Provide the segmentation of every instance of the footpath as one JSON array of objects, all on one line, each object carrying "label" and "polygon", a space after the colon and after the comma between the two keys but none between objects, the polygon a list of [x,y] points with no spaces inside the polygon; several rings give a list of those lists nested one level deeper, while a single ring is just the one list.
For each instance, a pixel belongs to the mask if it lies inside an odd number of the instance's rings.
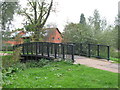
[{"label": "footpath", "polygon": [[74,64],[82,64],[87,66],[92,67],[99,69],[105,70],[117,73],[120,73],[119,69],[118,69],[120,66],[120,64],[116,63],[114,63],[110,60],[111,61],[108,61],[104,59],[103,59],[89,58],[81,56],[75,56],[75,60]]}]

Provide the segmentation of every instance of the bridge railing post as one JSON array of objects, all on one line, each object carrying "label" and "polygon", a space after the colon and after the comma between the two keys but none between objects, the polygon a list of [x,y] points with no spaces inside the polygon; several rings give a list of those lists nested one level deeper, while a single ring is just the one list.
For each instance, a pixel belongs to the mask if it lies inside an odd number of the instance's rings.
[{"label": "bridge railing post", "polygon": [[65,59],[65,50],[63,42],[61,45],[62,45],[62,58]]},{"label": "bridge railing post", "polygon": [[57,58],[57,44],[54,44],[54,50],[55,58]]},{"label": "bridge railing post", "polygon": [[38,50],[37,52],[38,47],[37,49],[38,43],[36,41],[35,46],[35,50],[37,56],[38,54]]},{"label": "bridge railing post", "polygon": [[44,55],[43,52],[43,48],[44,46],[42,41],[41,45],[41,49],[42,57]]},{"label": "bridge railing post", "polygon": [[88,44],[88,57],[92,56],[91,55],[91,51],[90,53],[91,49],[90,44]]},{"label": "bridge railing post", "polygon": [[38,44],[38,53],[39,55],[41,51],[40,48],[41,46],[39,41]]},{"label": "bridge railing post", "polygon": [[48,58],[50,56],[49,53],[49,45],[51,44],[47,43],[47,52]]},{"label": "bridge railing post", "polygon": [[100,45],[97,45],[97,57],[101,56],[100,55]]},{"label": "bridge railing post", "polygon": [[31,43],[31,54],[33,54],[33,43]]},{"label": "bridge railing post", "polygon": [[25,48],[24,47],[24,43],[23,45],[23,49],[22,47],[23,56],[25,54],[24,50]]},{"label": "bridge railing post", "polygon": [[79,55],[82,55],[82,43],[80,43]]},{"label": "bridge railing post", "polygon": [[108,54],[107,59],[109,62],[110,58],[110,46],[107,46],[108,52],[107,50]]},{"label": "bridge railing post", "polygon": [[72,56],[72,62],[74,62],[74,56],[75,50],[74,49],[74,45],[75,44],[71,45],[72,51],[71,50],[72,54],[71,52]]}]

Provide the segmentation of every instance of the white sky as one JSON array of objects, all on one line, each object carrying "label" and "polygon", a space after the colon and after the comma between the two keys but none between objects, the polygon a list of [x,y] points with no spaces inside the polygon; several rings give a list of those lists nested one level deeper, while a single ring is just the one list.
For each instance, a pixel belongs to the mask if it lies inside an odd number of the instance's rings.
[{"label": "white sky", "polygon": [[[51,14],[47,22],[47,24],[50,23],[56,23],[58,28],[59,28],[60,31],[63,31],[64,27],[68,21],[69,22],[77,23],[79,22],[81,13],[85,13],[84,14],[87,20],[88,17],[93,15],[93,11],[96,9],[100,11],[99,12],[101,16],[101,18],[103,17],[104,19],[104,16],[107,20],[108,24],[112,24],[113,26],[114,22],[116,16],[117,18],[118,8],[118,3],[120,0],[53,0],[59,4],[56,7],[57,12],[55,13],[51,13]],[[21,24],[23,20],[21,16],[18,17],[17,16],[14,22],[14,24],[15,28],[19,28],[24,27]],[[21,2],[22,5],[25,5],[25,1],[23,0]]]}]

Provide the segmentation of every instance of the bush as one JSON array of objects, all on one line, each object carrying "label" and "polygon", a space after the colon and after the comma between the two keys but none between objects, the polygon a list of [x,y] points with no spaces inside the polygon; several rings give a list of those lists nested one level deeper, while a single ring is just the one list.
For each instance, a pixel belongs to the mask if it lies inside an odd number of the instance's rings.
[{"label": "bush", "polygon": [[25,63],[27,68],[42,67],[50,63],[52,61],[44,59],[40,59],[39,61],[29,61]]},{"label": "bush", "polygon": [[[3,83],[7,83],[7,78],[10,77],[14,77],[14,75],[17,71],[18,72],[22,71],[28,68],[31,68],[42,67],[46,65],[50,64],[51,61],[43,59],[42,59],[38,61],[29,61],[25,63],[15,62],[17,63],[11,63],[15,60],[12,60],[11,56],[5,56],[4,59],[5,60],[9,60],[9,62],[5,62],[4,60],[4,66],[2,69],[2,73]],[[10,63],[10,65],[7,64]],[[8,59],[9,58],[11,59]]]},{"label": "bush", "polygon": [[2,47],[2,51],[13,51],[13,46],[9,45],[3,45]]},{"label": "bush", "polygon": [[114,48],[110,48],[110,56],[113,58],[119,58],[118,52],[117,51],[116,52]]},{"label": "bush", "polygon": [[14,62],[13,60],[13,56],[11,55],[5,55],[7,56],[2,56],[2,66],[3,68],[7,68],[11,66]]},{"label": "bush", "polygon": [[26,65],[23,63],[16,62],[18,63],[11,65],[11,66],[6,68],[2,68],[2,76],[3,82],[1,83],[5,84],[3,83],[8,84],[12,82],[8,82],[7,79],[7,78],[12,77],[14,77],[15,73],[18,72],[19,72],[26,69]]}]

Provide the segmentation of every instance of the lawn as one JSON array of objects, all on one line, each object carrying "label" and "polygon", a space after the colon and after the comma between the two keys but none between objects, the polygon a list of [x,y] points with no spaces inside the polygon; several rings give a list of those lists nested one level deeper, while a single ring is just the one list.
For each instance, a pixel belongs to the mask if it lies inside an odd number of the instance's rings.
[{"label": "lawn", "polygon": [[115,63],[120,63],[120,58],[116,58],[110,57],[110,60],[117,62]]},{"label": "lawn", "polygon": [[12,54],[14,52],[12,51],[0,51],[0,53],[5,53]]},{"label": "lawn", "polygon": [[46,65],[40,68],[28,68],[20,72],[17,72],[11,76],[7,78],[7,83],[2,86],[5,88],[118,88],[118,74],[107,71],[97,69],[88,67],[83,65],[75,65],[65,62],[53,62],[51,63]]}]

